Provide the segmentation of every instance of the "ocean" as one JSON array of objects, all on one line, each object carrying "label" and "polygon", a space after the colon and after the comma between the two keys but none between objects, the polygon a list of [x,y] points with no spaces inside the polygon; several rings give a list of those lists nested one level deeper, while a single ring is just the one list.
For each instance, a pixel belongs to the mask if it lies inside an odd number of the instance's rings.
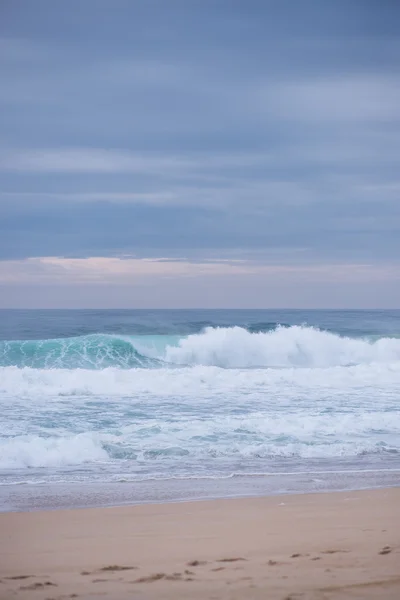
[{"label": "ocean", "polygon": [[400,310],[1,310],[0,319],[0,511],[164,501],[400,485]]}]

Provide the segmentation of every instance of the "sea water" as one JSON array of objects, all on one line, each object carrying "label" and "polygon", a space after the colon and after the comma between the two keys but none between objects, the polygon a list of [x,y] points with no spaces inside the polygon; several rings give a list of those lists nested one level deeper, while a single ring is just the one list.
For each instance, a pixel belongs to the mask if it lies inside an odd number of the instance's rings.
[{"label": "sea water", "polygon": [[395,485],[400,483],[400,311],[210,310],[76,310],[4,311],[0,312],[0,509],[11,509],[187,499],[192,498]]}]

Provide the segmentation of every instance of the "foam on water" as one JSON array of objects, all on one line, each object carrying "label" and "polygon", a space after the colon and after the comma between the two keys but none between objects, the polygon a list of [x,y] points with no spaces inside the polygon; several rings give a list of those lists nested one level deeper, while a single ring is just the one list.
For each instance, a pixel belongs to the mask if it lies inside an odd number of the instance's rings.
[{"label": "foam on water", "polygon": [[181,364],[193,364],[214,365],[228,368],[249,367],[284,367],[297,366],[318,367],[343,366],[374,362],[400,361],[400,340],[395,338],[385,338],[372,341],[364,339],[352,339],[309,327],[293,326],[288,328],[279,326],[275,331],[252,333],[240,327],[224,328],[207,328],[203,333],[189,336],[180,340],[177,347],[168,347],[166,351],[166,359],[171,362]]},{"label": "foam on water", "polygon": [[5,422],[0,438],[0,484],[47,481],[109,481],[125,477],[130,481],[146,478],[203,477],[225,477],[231,473],[268,472],[314,461],[347,462],[353,468],[362,462],[367,468],[378,461],[384,466],[400,453],[400,341],[397,337],[351,338],[311,327],[295,325],[266,331],[250,331],[241,327],[209,327],[200,332],[186,336],[166,335],[136,336],[100,334],[50,340],[0,341],[0,406]]},{"label": "foam on water", "polygon": [[9,380],[2,377],[4,398],[13,390],[12,400],[8,404],[9,424],[7,433],[0,445],[0,468],[46,467],[113,461],[121,467],[128,462],[139,472],[167,463],[172,474],[182,468],[187,471],[208,460],[209,468],[221,458],[233,461],[245,459],[354,457],[372,453],[396,453],[400,451],[400,414],[398,410],[398,390],[400,386],[400,364],[379,365],[320,369],[298,369],[230,370],[213,367],[149,370],[144,369],[91,371],[8,369]]},{"label": "foam on water", "polygon": [[400,338],[355,339],[305,326],[279,327],[267,332],[251,332],[241,327],[217,328],[208,327],[203,332],[184,337],[174,336],[122,336],[97,334],[79,337],[50,340],[0,341],[0,366],[14,366],[50,369],[55,368],[73,369],[78,368],[91,369],[148,367],[153,368],[162,366],[162,362],[172,365],[204,365],[230,368],[279,367],[301,366],[316,367],[343,366],[374,362],[386,363],[400,360]]},{"label": "foam on water", "polygon": [[88,462],[98,462],[109,460],[109,456],[102,446],[99,438],[91,433],[71,436],[45,438],[37,436],[19,436],[6,440],[0,440],[0,468],[51,467],[78,465]]},{"label": "foam on water", "polygon": [[309,393],[318,400],[324,392],[364,390],[364,401],[373,390],[381,392],[385,397],[386,392],[390,394],[400,385],[400,361],[387,363],[371,363],[346,367],[340,366],[324,368],[303,368],[231,369],[202,366],[173,368],[161,368],[154,370],[136,368],[128,370],[109,368],[99,371],[80,369],[38,369],[10,367],[0,367],[0,394],[14,396],[14,403],[18,403],[18,398],[31,398],[31,409],[50,397],[89,396],[108,397],[131,396],[135,397],[140,396],[144,402],[154,394],[164,398],[186,398],[190,405],[192,394],[197,402],[207,395],[218,397],[223,394],[242,393],[241,401],[245,404],[250,400],[268,394],[275,394],[278,399],[285,396],[291,401],[293,391],[300,394]]}]

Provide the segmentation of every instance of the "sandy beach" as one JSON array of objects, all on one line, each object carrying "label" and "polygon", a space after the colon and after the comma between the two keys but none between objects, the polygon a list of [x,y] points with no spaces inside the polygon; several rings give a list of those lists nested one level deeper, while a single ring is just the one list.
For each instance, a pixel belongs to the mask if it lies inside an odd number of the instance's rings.
[{"label": "sandy beach", "polygon": [[0,514],[0,556],[1,572],[0,595],[1,600],[25,598],[56,600],[71,598],[107,598],[118,600],[129,598],[268,599],[272,600],[369,598],[396,599],[400,598],[400,488],[379,490],[302,495],[126,507]]}]

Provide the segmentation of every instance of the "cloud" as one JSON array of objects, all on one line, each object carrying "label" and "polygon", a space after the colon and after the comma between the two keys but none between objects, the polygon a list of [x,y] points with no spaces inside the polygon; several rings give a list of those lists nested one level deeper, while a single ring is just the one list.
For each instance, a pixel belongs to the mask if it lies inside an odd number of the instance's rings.
[{"label": "cloud", "polygon": [[241,260],[213,259],[196,262],[183,259],[175,260],[168,258],[144,258],[140,259],[129,257],[120,258],[90,257],[83,259],[76,259],[57,257],[37,257],[24,260],[0,261],[0,284],[21,284],[34,283],[39,286],[48,284],[68,286],[77,284],[104,285],[117,284],[139,286],[151,280],[160,282],[164,279],[201,278],[205,277],[228,278],[233,276],[238,280],[246,281],[247,277],[267,277],[272,281],[303,282],[354,283],[396,281],[400,280],[400,271],[397,264],[388,265],[384,267],[366,263],[340,264],[309,264],[301,265],[261,264],[256,262]]},{"label": "cloud", "polygon": [[23,258],[31,256],[58,256],[73,257],[134,255],[138,257],[170,256],[176,258],[187,257],[198,260],[214,257],[244,259],[251,258],[266,262],[286,263],[352,261],[382,263],[400,255],[400,208],[396,194],[396,179],[381,186],[378,180],[369,187],[365,178],[346,178],[342,179],[286,182],[239,182],[235,179],[218,187],[161,185],[151,193],[122,193],[100,192],[98,196],[94,192],[63,194],[51,193],[3,194],[0,204],[0,258]]},{"label": "cloud", "polygon": [[226,2],[196,2],[189,8],[183,0],[123,3],[123,10],[108,11],[106,2],[87,0],[76,12],[59,3],[44,1],[47,9],[39,12],[29,5],[22,12],[9,2],[0,48],[2,79],[0,94],[1,127],[0,256],[4,286],[60,286],[64,280],[89,289],[105,280],[122,287],[146,281],[161,299],[168,282],[194,287],[199,280],[199,305],[208,300],[206,284],[223,294],[223,284],[237,293],[271,283],[286,303],[288,289],[311,295],[311,287],[329,287],[334,280],[344,289],[368,289],[368,278],[385,286],[386,300],[391,296],[390,279],[396,282],[400,244],[399,166],[400,146],[400,101],[398,7],[385,0],[379,8],[338,1],[331,7],[307,1],[291,6],[289,19],[286,4],[257,2],[250,8]]},{"label": "cloud", "polygon": [[370,125],[377,122],[400,121],[400,78],[390,74],[370,73],[366,75],[361,72],[357,72],[351,71],[342,76],[308,77],[269,84],[264,82],[254,94],[255,104],[269,115],[295,121],[302,121],[322,123],[326,125],[330,123],[357,126],[361,123]]},{"label": "cloud", "polygon": [[39,149],[29,150],[14,150],[3,151],[0,155],[0,170],[22,172],[65,173],[131,173],[162,174],[163,176],[180,174],[188,172],[240,169],[265,166],[270,156],[261,153],[257,154],[201,154],[190,157],[169,155],[161,155],[97,148],[67,148]]},{"label": "cloud", "polygon": [[83,259],[75,259],[56,257],[40,257],[13,261],[0,261],[0,283],[16,283],[21,284],[28,283],[45,284],[50,282],[54,284],[71,285],[83,282],[102,285],[112,283],[137,284],[147,278],[173,278],[206,276],[235,275],[247,274],[252,272],[252,267],[244,265],[241,261],[212,260],[200,262],[190,262],[184,259],[176,260],[165,258],[147,258],[139,259],[127,257],[123,258],[90,257]]}]

